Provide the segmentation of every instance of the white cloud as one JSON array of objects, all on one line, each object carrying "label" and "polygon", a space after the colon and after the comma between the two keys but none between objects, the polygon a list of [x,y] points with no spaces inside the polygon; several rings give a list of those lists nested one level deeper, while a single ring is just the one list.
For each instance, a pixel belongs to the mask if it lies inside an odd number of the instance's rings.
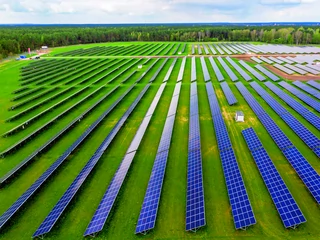
[{"label": "white cloud", "polygon": [[320,9],[320,0],[197,0],[101,0],[93,0],[89,1],[85,0],[0,0],[0,23],[130,23],[153,22],[234,22],[256,22],[261,21],[265,22],[306,21],[319,21],[318,9]]}]

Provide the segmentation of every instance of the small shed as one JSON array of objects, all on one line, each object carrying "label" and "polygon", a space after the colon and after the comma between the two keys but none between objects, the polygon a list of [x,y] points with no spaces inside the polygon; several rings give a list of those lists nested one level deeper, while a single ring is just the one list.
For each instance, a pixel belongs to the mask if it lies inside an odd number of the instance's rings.
[{"label": "small shed", "polygon": [[142,69],[143,65],[141,63],[139,66],[138,64],[138,69]]},{"label": "small shed", "polygon": [[236,122],[244,122],[244,115],[242,111],[236,111],[236,113],[235,118]]},{"label": "small shed", "polygon": [[40,50],[41,53],[48,53],[49,49],[48,46],[42,46]]}]

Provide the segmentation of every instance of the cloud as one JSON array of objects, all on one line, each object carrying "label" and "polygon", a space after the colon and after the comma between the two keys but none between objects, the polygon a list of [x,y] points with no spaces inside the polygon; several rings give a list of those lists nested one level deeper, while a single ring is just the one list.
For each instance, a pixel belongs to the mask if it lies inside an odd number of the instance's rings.
[{"label": "cloud", "polygon": [[197,0],[101,0],[93,0],[89,1],[85,0],[0,0],[0,23],[108,23],[132,23],[155,22],[256,22],[260,21],[264,22],[305,21],[319,21],[318,12],[320,8],[320,0]]}]

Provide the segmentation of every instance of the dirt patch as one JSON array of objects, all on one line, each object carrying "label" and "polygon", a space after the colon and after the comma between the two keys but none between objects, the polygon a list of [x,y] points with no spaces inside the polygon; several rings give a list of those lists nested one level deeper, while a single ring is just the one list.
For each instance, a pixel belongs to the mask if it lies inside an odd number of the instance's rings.
[{"label": "dirt patch", "polygon": [[311,80],[320,80],[320,76],[312,75],[311,74],[305,75],[293,76],[295,75],[289,75],[285,73],[271,65],[262,65],[267,68],[279,76],[285,79],[290,80],[308,81]]}]

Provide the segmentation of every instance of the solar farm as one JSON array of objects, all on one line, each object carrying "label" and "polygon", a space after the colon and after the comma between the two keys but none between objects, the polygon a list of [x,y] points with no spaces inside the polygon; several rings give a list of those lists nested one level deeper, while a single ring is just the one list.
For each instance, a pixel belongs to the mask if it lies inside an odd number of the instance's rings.
[{"label": "solar farm", "polygon": [[[82,239],[94,237],[98,239],[199,239],[232,238],[319,239],[320,215],[320,48],[312,46],[293,46],[247,43],[208,43],[143,42],[139,43],[107,43],[56,48],[39,59],[0,64],[1,107],[0,120],[0,239]],[[234,115],[239,112],[244,113],[244,121],[237,122]]]}]

